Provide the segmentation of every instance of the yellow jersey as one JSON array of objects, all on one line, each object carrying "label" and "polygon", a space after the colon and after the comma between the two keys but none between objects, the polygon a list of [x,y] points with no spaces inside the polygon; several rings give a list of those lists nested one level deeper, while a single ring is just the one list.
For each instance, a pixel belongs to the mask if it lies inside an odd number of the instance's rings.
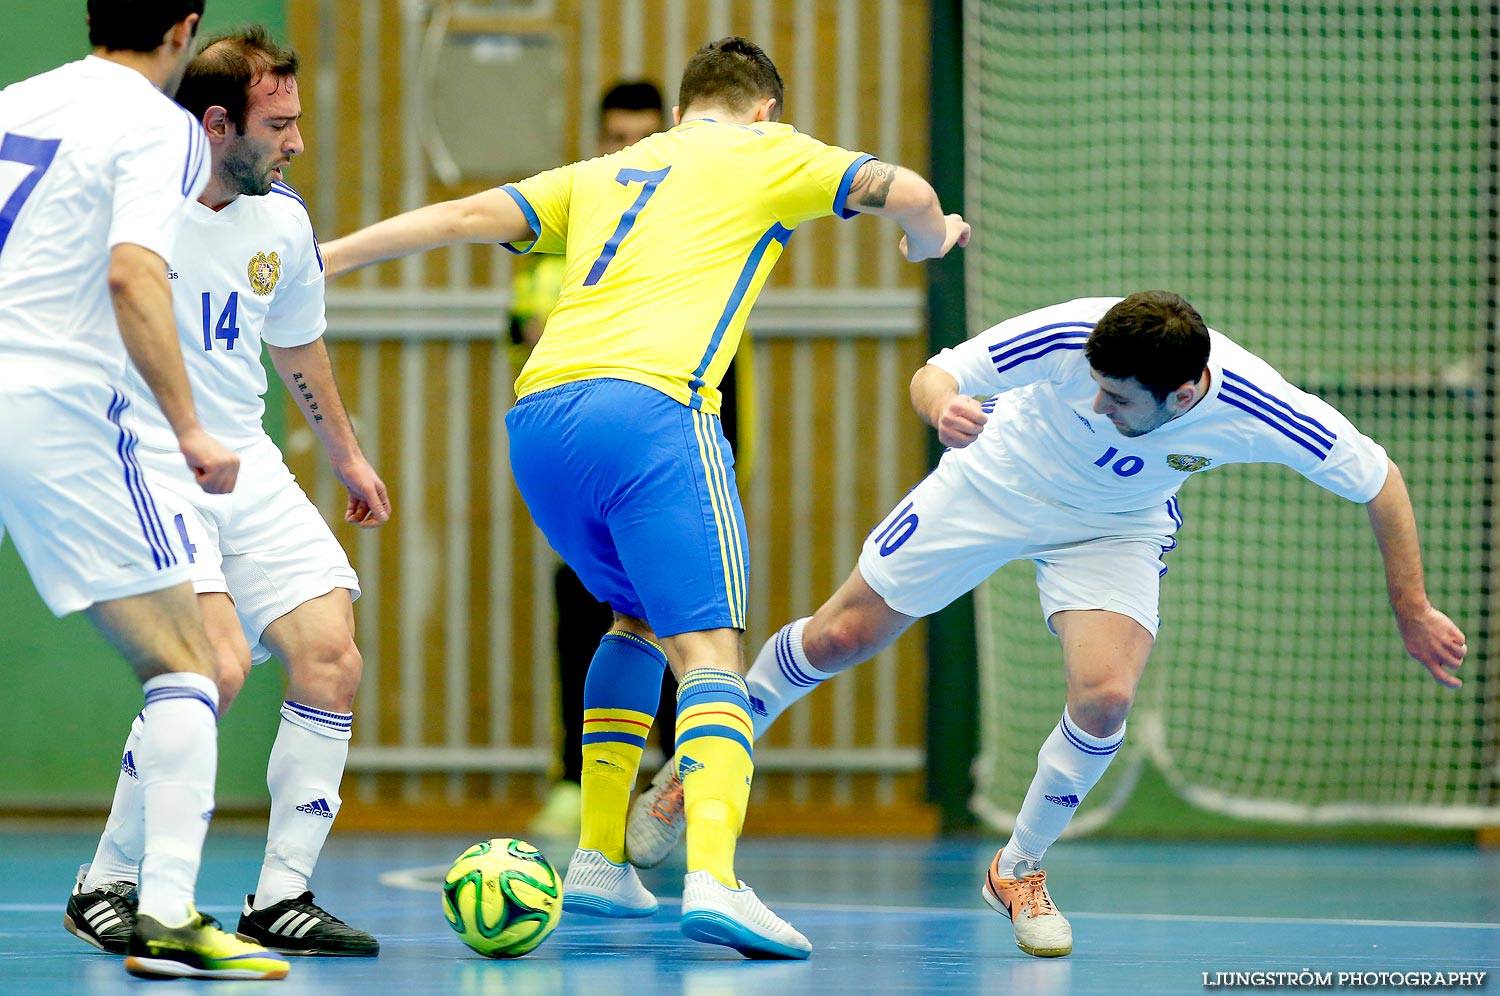
[{"label": "yellow jersey", "polygon": [[647,385],[692,408],[718,413],[718,383],[735,353],[747,315],[795,227],[803,221],[828,215],[853,216],[844,204],[855,173],[871,156],[826,145],[780,122],[737,125],[696,118],[608,156],[571,164],[503,187],[524,213],[536,238],[507,246],[513,251],[562,253],[565,257],[562,290],[542,337],[516,381],[517,398],[583,379],[612,378]]}]

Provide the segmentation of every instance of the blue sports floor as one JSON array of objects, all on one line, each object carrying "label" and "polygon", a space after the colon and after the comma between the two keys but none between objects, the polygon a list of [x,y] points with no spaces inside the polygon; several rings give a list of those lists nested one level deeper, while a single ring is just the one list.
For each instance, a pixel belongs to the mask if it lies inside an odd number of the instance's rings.
[{"label": "blue sports floor", "polygon": [[[655,918],[617,923],[569,916],[536,952],[516,961],[488,961],[472,953],[448,930],[435,882],[471,839],[448,836],[364,836],[334,832],[313,885],[329,910],[377,934],[384,948],[379,959],[295,959],[285,982],[144,982],[127,976],[120,959],[99,953],[62,930],[62,912],[77,864],[91,856],[95,838],[89,833],[28,829],[0,830],[0,994],[102,994],[145,990],[376,996],[391,993],[739,996],[860,993],[1070,994],[1211,993],[1218,972],[1494,972],[1500,969],[1500,853],[1457,848],[1063,842],[1047,859],[1054,899],[1074,923],[1075,953],[1067,959],[1035,960],[1015,948],[1009,924],[982,904],[978,889],[994,843],[751,838],[741,844],[740,874],[815,944],[809,962],[747,962],[731,951],[686,940],[675,929],[682,865],[671,862],[642,876],[663,902]],[[199,884],[200,905],[233,928],[241,893],[254,887],[263,842],[247,832],[212,831]],[[1352,992],[1409,992],[1417,988],[1362,985]],[[1486,976],[1484,989],[1500,993],[1500,980]]]}]

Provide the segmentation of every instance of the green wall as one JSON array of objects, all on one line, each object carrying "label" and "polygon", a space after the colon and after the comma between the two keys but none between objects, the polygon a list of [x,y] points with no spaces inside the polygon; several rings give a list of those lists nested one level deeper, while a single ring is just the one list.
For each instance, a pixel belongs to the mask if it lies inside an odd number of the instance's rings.
[{"label": "green wall", "polygon": [[[0,799],[0,807],[107,807],[116,777],[118,757],[132,717],[141,705],[140,689],[128,667],[79,615],[57,621],[38,598],[11,543],[0,549],[0,603],[7,608],[0,616],[0,688],[10,705],[6,722],[0,725]],[[281,683],[280,669],[271,663],[258,668],[221,727],[218,801],[221,808],[265,805],[264,761],[277,728]],[[84,0],[6,0],[5,31],[0,32],[0,86],[88,54]],[[249,21],[263,22],[284,39],[285,17],[282,0],[207,0],[204,31],[224,30]],[[281,405],[273,394],[270,409],[279,416]]]}]

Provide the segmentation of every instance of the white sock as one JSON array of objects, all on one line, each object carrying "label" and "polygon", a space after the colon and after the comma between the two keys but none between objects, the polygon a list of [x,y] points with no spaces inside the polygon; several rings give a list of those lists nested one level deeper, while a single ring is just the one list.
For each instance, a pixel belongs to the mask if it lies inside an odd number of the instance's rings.
[{"label": "white sock", "polygon": [[145,837],[144,801],[138,771],[144,717],[139,713],[132,724],[125,745],[109,817],[84,882],[84,891],[94,891],[105,883],[118,881],[137,882]]},{"label": "white sock", "polygon": [[1009,876],[1018,862],[1038,863],[1048,847],[1058,839],[1087,794],[1103,775],[1122,743],[1125,735],[1125,725],[1109,737],[1099,738],[1086,733],[1075,724],[1065,708],[1060,722],[1045,741],[1038,755],[1038,768],[1018,815],[1011,839],[1005,846],[999,860],[1001,873]]},{"label": "white sock", "polygon": [[145,833],[139,883],[139,912],[172,927],[186,922],[193,899],[203,843],[212,814],[217,760],[217,686],[206,676],[178,671],[150,679],[142,685],[146,694],[138,769],[141,777]]},{"label": "white sock", "polygon": [[267,782],[272,801],[265,858],[255,892],[254,907],[260,909],[304,893],[341,803],[338,791],[347,757],[352,728],[352,713],[333,713],[286,700],[281,711],[282,721],[268,761]]},{"label": "white sock", "polygon": [[757,740],[786,708],[834,675],[819,670],[810,664],[804,652],[802,642],[803,631],[810,618],[802,618],[784,626],[763,645],[746,677],[754,735]]}]

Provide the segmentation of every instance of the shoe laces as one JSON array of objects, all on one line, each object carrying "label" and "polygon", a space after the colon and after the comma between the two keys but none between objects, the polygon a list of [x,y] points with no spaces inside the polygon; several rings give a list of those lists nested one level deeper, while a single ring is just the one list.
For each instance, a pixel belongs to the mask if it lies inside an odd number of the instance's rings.
[{"label": "shoe laces", "polygon": [[664,824],[673,825],[683,818],[684,794],[681,780],[674,774],[667,784],[651,803],[648,811],[651,816]]},{"label": "shoe laces", "polygon": [[1058,912],[1051,899],[1045,884],[1046,873],[1039,871],[1026,875],[1016,881],[1020,895],[1018,905],[1027,912],[1028,919],[1048,915],[1056,915]]}]

